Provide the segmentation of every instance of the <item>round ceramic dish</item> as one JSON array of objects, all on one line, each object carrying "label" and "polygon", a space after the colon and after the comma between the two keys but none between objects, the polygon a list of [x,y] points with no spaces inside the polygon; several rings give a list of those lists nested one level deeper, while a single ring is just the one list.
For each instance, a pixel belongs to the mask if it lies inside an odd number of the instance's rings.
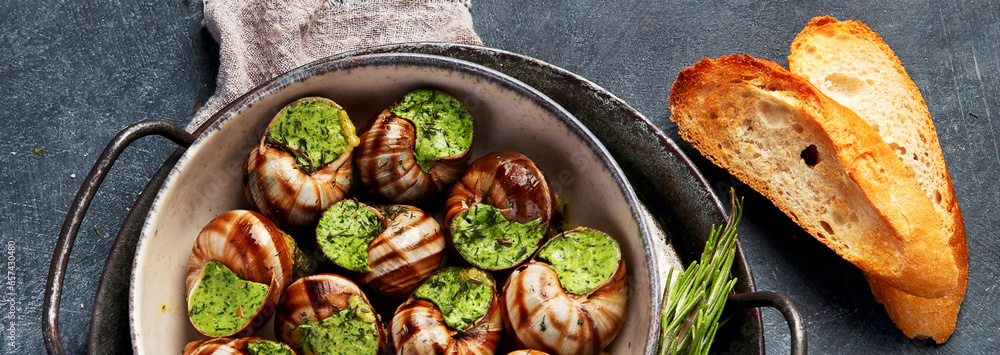
[{"label": "round ceramic dish", "polygon": [[[345,107],[357,126],[409,91],[420,88],[442,89],[462,101],[474,117],[475,131],[472,159],[493,151],[516,150],[532,158],[548,176],[554,191],[570,205],[567,219],[574,225],[583,225],[607,232],[620,242],[630,277],[631,292],[627,319],[618,337],[609,347],[610,352],[627,353],[637,348],[652,351],[657,330],[660,288],[658,263],[651,250],[655,242],[641,214],[637,198],[621,171],[598,140],[568,112],[526,84],[484,67],[450,58],[415,54],[370,54],[342,60],[322,61],[301,67],[271,82],[222,112],[218,120],[196,140],[174,168],[153,204],[137,248],[130,292],[134,351],[143,354],[176,354],[189,341],[201,338],[188,321],[184,288],[189,250],[200,230],[217,214],[228,210],[249,208],[241,189],[242,164],[272,118],[286,104],[304,96],[325,96]],[[265,328],[259,335],[269,336],[272,330]]]}]

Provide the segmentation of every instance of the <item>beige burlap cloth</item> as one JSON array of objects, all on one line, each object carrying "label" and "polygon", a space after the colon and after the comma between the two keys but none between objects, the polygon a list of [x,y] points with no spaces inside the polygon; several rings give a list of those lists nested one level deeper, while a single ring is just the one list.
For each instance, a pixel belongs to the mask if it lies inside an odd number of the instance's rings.
[{"label": "beige burlap cloth", "polygon": [[262,82],[314,60],[343,52],[377,45],[419,41],[482,44],[473,30],[469,0],[204,0],[205,25],[220,46],[220,63],[216,91],[198,111],[186,130],[193,131],[219,110]]}]

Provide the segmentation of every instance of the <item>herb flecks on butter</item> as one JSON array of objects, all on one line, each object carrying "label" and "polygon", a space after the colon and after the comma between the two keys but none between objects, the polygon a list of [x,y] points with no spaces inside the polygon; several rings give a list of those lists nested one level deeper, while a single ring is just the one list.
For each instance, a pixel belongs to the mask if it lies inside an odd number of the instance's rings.
[{"label": "herb flecks on butter", "polygon": [[192,322],[198,329],[211,336],[220,336],[230,334],[242,328],[253,316],[266,298],[269,285],[243,280],[221,262],[211,261],[204,266],[204,273],[201,280],[189,298],[188,313]]},{"label": "herb flecks on butter", "polygon": [[433,302],[441,312],[446,325],[452,329],[460,331],[467,329],[478,319],[485,315],[489,308],[492,298],[494,281],[487,273],[475,268],[467,268],[453,267],[441,271],[431,276],[413,293],[413,297]]},{"label": "herb flecks on butter", "polygon": [[539,251],[538,258],[546,260],[555,271],[563,288],[571,294],[582,295],[590,292],[608,280],[617,268],[621,260],[621,254],[619,246],[610,236],[594,230],[586,229],[578,229],[566,233],[561,236],[551,240]]},{"label": "herb flecks on butter", "polygon": [[257,341],[252,341],[247,344],[247,349],[250,355],[295,355],[292,349],[285,345],[274,341],[256,340]]},{"label": "herb flecks on butter", "polygon": [[266,134],[268,144],[285,149],[292,153],[299,168],[307,174],[311,174],[321,169],[358,145],[359,141],[353,125],[346,111],[332,102],[321,99],[306,99],[287,106],[279,113],[271,124]]},{"label": "herb flecks on butter", "polygon": [[454,241],[457,250],[467,260],[474,265],[485,269],[496,270],[512,267],[525,260],[533,253],[539,242],[544,236],[545,227],[540,225],[541,219],[536,219],[526,223],[520,223],[507,220],[502,214],[500,209],[486,204],[475,204],[468,210],[460,214],[453,219],[451,228]]},{"label": "herb flecks on butter", "polygon": [[348,307],[337,312],[324,319],[317,321],[307,319],[298,327],[301,337],[300,344],[304,354],[342,354],[346,355],[365,354],[376,354],[378,347],[378,335],[374,310],[358,296],[352,295],[349,299]]},{"label": "herb flecks on butter", "polygon": [[324,212],[318,224],[316,232],[317,241],[324,254],[335,264],[346,269],[357,272],[367,272],[371,271],[368,261],[368,250],[371,243],[384,229],[378,215],[369,207],[354,200],[343,200],[336,203]]},{"label": "herb flecks on butter", "polygon": [[471,116],[463,105],[453,97],[441,91],[429,90],[417,90],[407,94],[390,109],[392,113],[411,122],[414,126],[416,135],[414,154],[418,164],[424,172],[428,171],[436,160],[444,158],[459,156],[468,150],[471,145],[473,134],[473,126]]}]

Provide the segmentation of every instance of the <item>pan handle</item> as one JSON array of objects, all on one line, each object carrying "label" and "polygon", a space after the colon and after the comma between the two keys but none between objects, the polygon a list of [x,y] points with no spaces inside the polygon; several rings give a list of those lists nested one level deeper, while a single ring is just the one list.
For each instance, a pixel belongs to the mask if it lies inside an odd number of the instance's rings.
[{"label": "pan handle", "polygon": [[131,125],[117,133],[98,158],[79,190],[70,208],[57,240],[48,276],[43,308],[44,315],[43,336],[48,354],[64,354],[58,327],[58,317],[61,293],[66,269],[75,238],[88,208],[101,184],[119,155],[135,140],[150,135],[162,136],[183,147],[189,147],[195,140],[195,136],[165,121],[145,120]]},{"label": "pan handle", "polygon": [[768,291],[756,292],[737,294],[729,294],[727,301],[727,306],[731,305],[737,308],[745,308],[768,307],[777,309],[784,317],[788,324],[791,338],[790,351],[792,355],[807,355],[807,334],[805,324],[801,315],[798,309],[792,301],[786,296],[779,293]]}]

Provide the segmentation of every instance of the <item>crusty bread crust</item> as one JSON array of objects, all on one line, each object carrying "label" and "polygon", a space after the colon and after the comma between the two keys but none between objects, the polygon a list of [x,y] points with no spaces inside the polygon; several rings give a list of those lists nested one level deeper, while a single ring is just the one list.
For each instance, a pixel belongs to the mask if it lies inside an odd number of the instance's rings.
[{"label": "crusty bread crust", "polygon": [[947,252],[949,238],[940,228],[940,221],[933,207],[909,172],[879,135],[853,112],[822,93],[806,80],[789,72],[775,63],[743,55],[731,55],[714,61],[705,59],[681,71],[670,92],[671,119],[678,124],[681,136],[704,155],[768,198],[806,231],[867,273],[900,290],[924,297],[940,297],[957,291],[959,268],[953,254]]},{"label": "crusty bread crust", "polygon": [[946,341],[954,330],[960,306],[965,294],[968,262],[963,220],[930,114],[915,84],[909,77],[893,51],[865,24],[854,21],[839,22],[834,17],[815,17],[793,41],[788,59],[791,72],[804,77],[822,91],[855,112],[873,127],[894,150],[898,159],[906,165],[934,206],[935,211],[941,220],[941,227],[950,237],[948,251],[953,253],[959,267],[958,290],[944,297],[933,299],[917,297],[895,289],[874,275],[866,275],[876,300],[884,304],[889,315],[907,337],[932,338],[939,343]]},{"label": "crusty bread crust", "polygon": [[[966,291],[968,259],[967,254],[963,253],[959,256],[960,273],[958,289],[955,293],[938,298],[924,298],[912,295],[897,289],[883,282],[877,277],[865,274],[876,300],[884,305],[888,315],[902,332],[908,337],[921,339],[930,338],[939,344],[946,342],[954,331],[961,305]],[[965,239],[963,234],[959,247],[964,250],[966,246]]]}]

